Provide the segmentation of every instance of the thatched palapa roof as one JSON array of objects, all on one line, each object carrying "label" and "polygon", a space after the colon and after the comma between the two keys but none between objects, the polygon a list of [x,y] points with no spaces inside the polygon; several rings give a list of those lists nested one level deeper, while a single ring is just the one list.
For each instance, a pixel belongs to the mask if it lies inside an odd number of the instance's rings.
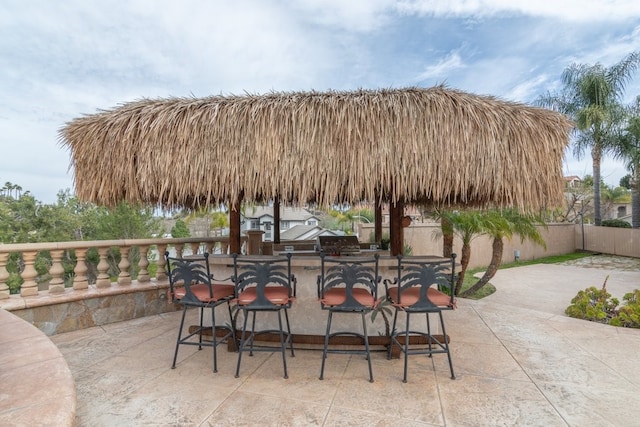
[{"label": "thatched palapa roof", "polygon": [[342,201],[374,201],[376,197],[393,202],[402,201],[435,205],[494,205],[533,209],[561,203],[563,185],[562,162],[571,124],[563,115],[546,110],[440,87],[339,92],[300,92],[201,98],[145,99],[72,120],[61,131],[61,142],[70,149],[77,197],[108,206],[122,201],[180,206],[236,201],[243,195],[245,200],[266,200],[278,196],[283,200],[298,202],[316,201],[321,205]]}]

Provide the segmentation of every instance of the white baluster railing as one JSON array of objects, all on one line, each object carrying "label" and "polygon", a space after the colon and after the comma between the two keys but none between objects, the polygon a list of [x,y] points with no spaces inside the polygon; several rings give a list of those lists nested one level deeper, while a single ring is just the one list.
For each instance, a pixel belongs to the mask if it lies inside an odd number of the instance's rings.
[{"label": "white baluster railing", "polygon": [[[0,300],[10,298],[10,293],[18,293],[23,297],[34,296],[45,290],[52,294],[86,290],[90,285],[99,288],[108,288],[115,280],[119,286],[130,286],[136,283],[143,283],[152,280],[148,269],[155,263],[155,281],[166,281],[164,253],[168,250],[175,256],[180,257],[189,253],[200,253],[206,251],[215,254],[227,254],[228,245],[228,237],[210,237],[204,238],[116,240],[102,241],[81,241],[21,244],[0,244]],[[110,264],[109,257],[111,248],[118,248],[121,255],[114,278],[109,275]],[[39,274],[36,267],[38,255],[48,253],[49,267],[46,274]],[[75,263],[72,274],[65,278],[64,259],[72,260],[71,253],[75,254]],[[132,264],[129,255],[135,247],[140,258],[136,264]],[[86,258],[97,250],[98,260],[91,262]],[[23,281],[19,288],[13,284],[16,280]],[[17,258],[18,262],[11,261]]]}]

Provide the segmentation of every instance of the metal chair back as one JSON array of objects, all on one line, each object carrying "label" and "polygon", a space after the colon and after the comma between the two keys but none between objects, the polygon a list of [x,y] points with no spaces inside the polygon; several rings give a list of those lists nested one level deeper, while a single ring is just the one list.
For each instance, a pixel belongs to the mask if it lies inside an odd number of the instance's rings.
[{"label": "metal chair back", "polygon": [[[322,308],[334,311],[356,311],[369,310],[373,308],[372,304],[368,303],[368,298],[362,299],[363,291],[370,294],[373,302],[378,300],[378,284],[381,280],[378,275],[379,265],[379,254],[369,257],[337,257],[327,256],[323,253],[321,257],[321,273],[317,281],[318,293]],[[337,304],[331,302],[337,298],[329,298],[339,292],[343,301]]]},{"label": "metal chair back", "polygon": [[[435,299],[429,289],[435,289],[449,296],[448,307],[453,307],[455,303],[455,255],[448,259],[438,260],[422,257],[405,257],[399,254],[397,265],[397,276],[394,282],[397,286],[398,290],[395,302],[403,307],[404,311],[414,311],[418,312],[439,310],[443,308],[442,298]],[[407,305],[407,295],[412,295],[411,305]],[[388,282],[384,282],[388,292]]]},{"label": "metal chair back", "polygon": [[255,298],[251,303],[247,304],[247,308],[262,310],[275,309],[281,309],[282,304],[274,303],[273,298],[269,298],[269,288],[281,287],[286,289],[287,301],[284,305],[290,307],[292,301],[296,294],[296,281],[295,277],[291,272],[291,254],[286,254],[286,256],[270,256],[250,257],[244,256],[241,258],[234,254],[234,275],[232,278],[236,287],[236,297],[249,289],[254,288],[255,294]]},{"label": "metal chair back", "polygon": [[[205,253],[200,256],[193,256],[188,259],[170,257],[168,251],[165,254],[167,274],[169,281],[170,290],[172,302],[179,302],[183,304],[201,306],[203,302],[194,291],[194,287],[204,285],[208,288],[209,298],[213,298],[213,293],[210,268],[208,263],[209,253]],[[184,296],[180,298],[176,298],[176,288],[184,286],[185,292]]]}]

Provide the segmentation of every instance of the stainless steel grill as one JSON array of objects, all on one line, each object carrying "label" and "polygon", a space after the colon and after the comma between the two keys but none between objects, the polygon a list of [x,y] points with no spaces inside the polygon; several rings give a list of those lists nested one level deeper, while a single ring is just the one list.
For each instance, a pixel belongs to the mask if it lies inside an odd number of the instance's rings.
[{"label": "stainless steel grill", "polygon": [[360,254],[361,251],[359,242],[357,236],[318,236],[316,248],[320,251],[328,255],[351,255]]}]

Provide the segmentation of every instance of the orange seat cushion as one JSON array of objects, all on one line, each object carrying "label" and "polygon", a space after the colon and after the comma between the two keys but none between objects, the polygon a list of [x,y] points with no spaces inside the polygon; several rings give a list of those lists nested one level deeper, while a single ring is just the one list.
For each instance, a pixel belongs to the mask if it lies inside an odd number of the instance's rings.
[{"label": "orange seat cushion", "polygon": [[[337,306],[346,302],[347,299],[346,288],[332,288],[324,291],[324,298],[321,300],[324,305],[331,306]],[[372,294],[367,289],[361,288],[352,288],[352,293],[355,300],[360,304],[367,307],[375,307],[375,300]]]},{"label": "orange seat cushion", "polygon": [[[413,287],[403,290],[400,296],[400,303],[398,298],[399,288],[397,287],[388,288],[388,296],[392,301],[393,303],[403,307],[408,307],[418,302],[420,295],[420,286],[413,286]],[[435,288],[429,287],[427,293],[427,297],[435,306],[442,307],[452,307],[450,296],[442,292]]]},{"label": "orange seat cushion", "polygon": [[[217,301],[226,298],[232,297],[235,293],[235,289],[234,285],[216,284],[212,284],[212,291],[213,297],[210,297],[209,288],[207,284],[197,284],[190,287],[192,292],[199,301],[206,302]],[[186,295],[186,291],[185,287],[175,288],[174,295],[177,300],[181,299]]]},{"label": "orange seat cushion", "polygon": [[[283,305],[289,303],[292,298],[289,297],[289,289],[283,286],[268,286],[264,288],[265,297],[272,303],[276,305]],[[247,305],[252,303],[257,297],[256,287],[250,287],[241,292],[238,296],[237,301],[239,305]]]}]

